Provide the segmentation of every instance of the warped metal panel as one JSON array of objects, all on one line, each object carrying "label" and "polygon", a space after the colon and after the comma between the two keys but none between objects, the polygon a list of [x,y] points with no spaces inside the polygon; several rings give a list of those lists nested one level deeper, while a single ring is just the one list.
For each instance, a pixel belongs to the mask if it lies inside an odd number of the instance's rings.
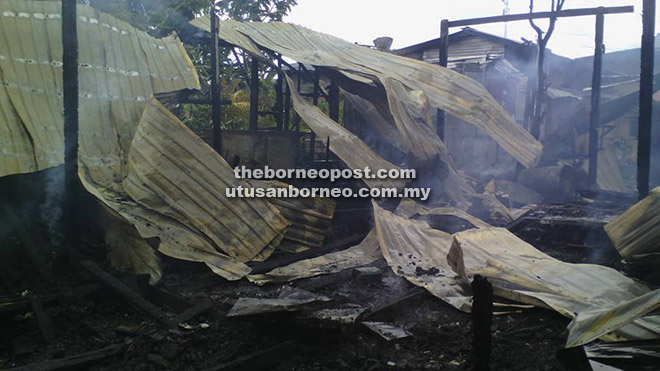
[{"label": "warped metal panel", "polygon": [[329,253],[318,257],[303,260],[281,267],[276,268],[267,273],[251,275],[247,276],[248,280],[260,285],[273,282],[287,282],[299,279],[338,272],[348,269],[370,264],[382,258],[377,238],[376,231],[372,230],[358,245],[336,252]]},{"label": "warped metal panel", "polygon": [[[320,197],[299,197],[295,198],[287,197],[267,197],[266,200],[276,207],[285,219],[291,223],[285,233],[283,243],[279,248],[287,248],[296,252],[306,250],[312,247],[318,247],[322,245],[328,232],[334,213],[336,202],[332,199]],[[267,181],[249,180],[248,182],[254,187],[266,189],[283,190],[293,186],[282,182],[276,181]]]},{"label": "warped metal panel", "polygon": [[[226,189],[242,185],[248,187],[248,183],[236,179],[232,168],[209,146],[182,123],[157,100],[153,98],[146,107],[129,151],[128,172],[133,175],[157,195],[176,212],[173,217],[183,224],[191,226],[200,231],[225,253],[245,263],[254,258],[273,240],[280,241],[289,223],[273,205],[259,198],[230,198],[226,196]],[[128,195],[138,200],[141,194],[136,194],[128,188]]]},{"label": "warped metal panel", "polygon": [[[144,239],[158,238],[158,250],[164,254],[184,260],[203,262],[216,273],[228,279],[239,279],[251,271],[244,261],[267,257],[280,241],[287,223],[269,203],[257,200],[227,200],[217,192],[235,183],[230,168],[157,102],[151,101],[153,94],[166,94],[185,89],[199,89],[198,75],[177,36],[157,39],[121,21],[83,5],[78,5],[78,26],[80,57],[80,127],[79,174],[84,187],[108,208],[109,228],[106,234],[111,263],[123,270],[150,274],[153,283],[161,276],[158,257]],[[3,83],[0,87],[0,130],[3,146],[0,155],[0,175],[34,171],[57,165],[63,162],[62,111],[62,78],[61,3],[56,1],[28,1],[6,0],[1,3],[0,35],[7,42],[0,43],[0,74]],[[145,119],[140,138],[134,138],[141,117]],[[117,238],[117,229],[126,233],[125,238]],[[164,127],[170,128],[167,134],[157,130]],[[130,153],[132,160],[130,170],[127,164]],[[155,163],[163,168],[150,168]]]},{"label": "warped metal panel", "polygon": [[[123,22],[86,6],[78,5],[80,97],[80,161],[85,164],[92,180],[112,189],[115,177],[121,177],[125,160],[121,154],[127,153],[137,122],[148,99],[155,93],[184,89],[199,89],[199,82],[195,69],[176,36],[157,39]],[[0,154],[0,176],[39,170],[58,165],[63,162],[62,68],[61,3],[57,1],[40,1],[6,0],[1,3],[0,24],[0,37],[5,41],[0,44],[0,73],[3,83],[0,92],[0,131],[13,134],[2,138],[3,142],[11,140]],[[33,140],[30,146],[25,140],[26,136]]]},{"label": "warped metal panel", "polygon": [[[313,105],[302,98],[295,88],[291,89],[292,102],[296,111],[310,128],[325,142],[330,137],[330,150],[334,153],[352,169],[363,169],[368,166],[374,175],[378,169],[400,169],[399,167],[385,160],[370,149],[363,141],[323,113],[319,108]],[[388,178],[382,179],[374,178],[370,179],[364,178],[363,180],[369,187],[390,188],[402,189],[405,184],[405,180]],[[295,87],[294,83],[288,75],[287,80],[290,86]]]},{"label": "warped metal panel", "polygon": [[471,308],[471,295],[469,291],[469,286],[459,280],[446,260],[452,243],[452,235],[432,228],[424,221],[409,219],[381,208],[376,202],[372,202],[374,210],[374,218],[378,240],[382,253],[395,274],[404,278],[416,285],[425,288],[432,294],[458,309],[469,312]]},{"label": "warped metal panel", "polygon": [[[485,228],[468,230],[454,234],[454,239],[447,260],[454,270],[466,281],[477,274],[487,277],[492,284],[496,295],[509,299],[552,309],[572,319],[576,314],[600,309],[613,308],[650,292],[649,288],[611,268],[592,264],[573,264],[560,261],[545,254],[520,239],[504,228]],[[647,317],[638,319],[617,329],[609,339],[648,339],[660,337],[660,318]]]},{"label": "warped metal panel", "polygon": [[613,221],[605,226],[605,230],[622,257],[629,259],[642,259],[646,255],[660,253],[660,187],[656,187],[650,192],[648,196],[631,207]]},{"label": "warped metal panel", "polygon": [[[500,107],[492,96],[477,82],[460,74],[438,66],[415,60],[358,46],[332,36],[315,32],[300,26],[280,22],[258,23],[243,23],[231,20],[221,22],[220,37],[228,42],[241,47],[256,55],[262,55],[259,46],[282,54],[299,62],[311,65],[333,68],[351,73],[370,77],[384,85],[386,79],[393,79],[413,91],[423,94],[432,107],[439,108],[472,124],[485,131],[510,154],[527,167],[533,166],[542,149],[542,145]],[[407,146],[405,150],[425,159],[434,157],[439,152],[425,151],[429,148],[437,148],[437,142],[441,140],[436,134],[422,138],[426,145]],[[191,23],[195,26],[210,31],[209,16],[194,19]],[[407,103],[408,97],[399,95],[385,86],[389,98],[398,99]],[[399,125],[408,125],[402,121]]]}]

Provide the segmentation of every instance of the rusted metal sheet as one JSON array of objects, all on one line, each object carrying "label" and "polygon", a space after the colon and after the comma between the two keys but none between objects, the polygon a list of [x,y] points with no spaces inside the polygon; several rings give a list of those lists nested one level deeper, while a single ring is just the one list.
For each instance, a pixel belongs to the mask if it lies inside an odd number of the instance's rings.
[{"label": "rusted metal sheet", "polygon": [[[128,152],[135,128],[145,104],[153,94],[184,89],[199,89],[197,73],[176,35],[158,39],[123,22],[87,6],[78,5],[78,26],[80,57],[80,158],[84,170],[91,179],[105,187],[114,182],[114,177],[121,177],[125,160],[120,154]],[[0,176],[35,171],[63,164],[62,64],[61,5],[60,1],[40,1],[8,0],[2,2],[0,36],[6,42],[0,43],[0,69],[3,84],[0,88],[0,134],[0,145]],[[98,168],[102,162],[103,170]]]},{"label": "rusted metal sheet", "polygon": [[309,277],[339,272],[348,269],[370,264],[382,258],[375,230],[372,230],[358,245],[339,251],[326,254],[321,256],[292,263],[285,266],[276,268],[267,273],[251,275],[247,277],[250,281],[261,285],[262,284],[273,282],[286,282]]},{"label": "rusted metal sheet", "polygon": [[631,207],[613,221],[605,226],[605,230],[622,257],[627,259],[644,261],[648,257],[655,255],[657,262],[657,257],[660,252],[660,187],[656,187],[650,192],[648,196]]},{"label": "rusted metal sheet", "polygon": [[146,108],[141,119],[129,153],[128,174],[143,184],[145,188],[159,197],[166,204],[157,208],[150,204],[145,194],[134,187],[127,188],[127,194],[147,208],[155,209],[200,232],[219,249],[229,256],[244,262],[252,260],[267,246],[274,242],[275,246],[280,242],[289,224],[276,208],[266,201],[258,198],[229,198],[226,194],[226,188],[242,186],[249,187],[248,183],[236,179],[233,170],[220,155],[198,137],[161,104],[153,98]]},{"label": "rusted metal sheet", "polygon": [[[243,23],[231,20],[221,22],[220,37],[225,40],[258,55],[262,55],[258,47],[262,47],[280,53],[299,62],[311,65],[333,68],[338,70],[360,75],[384,85],[386,79],[393,79],[413,92],[410,96],[423,95],[432,107],[442,109],[482,129],[494,138],[503,148],[527,167],[533,166],[543,146],[537,141],[500,107],[491,95],[478,83],[463,75],[438,66],[358,46],[340,39],[295,25],[280,22],[258,23]],[[210,31],[210,22],[208,16],[191,21],[194,26]],[[397,95],[394,91],[386,89],[388,95],[407,103],[410,97]],[[434,143],[441,140],[437,135],[426,138],[425,142]],[[424,158],[433,157],[437,153],[424,153]],[[406,123],[397,121],[397,125],[405,126]],[[414,151],[418,148],[406,148],[406,151]]]},{"label": "rusted metal sheet", "polygon": [[[330,227],[334,213],[336,201],[328,198],[318,197],[299,197],[295,198],[289,197],[269,197],[265,199],[278,209],[284,218],[291,223],[286,232],[280,248],[284,248],[295,251],[302,251],[314,247],[322,246]],[[277,181],[262,181],[250,180],[249,182],[253,187],[283,189],[293,187],[288,184]]]},{"label": "rusted metal sheet", "polygon": [[[287,75],[287,80],[290,86],[294,87],[291,90],[291,95],[294,107],[296,111],[312,130],[325,142],[329,136],[330,140],[330,149],[334,153],[351,168],[356,169],[362,169],[369,167],[374,175],[380,169],[400,169],[399,167],[387,161],[378,155],[366,145],[363,141],[323,113],[320,109],[303,99],[296,91],[294,82]],[[363,180],[369,187],[392,188],[402,189],[405,184],[405,180],[388,178],[381,179],[375,178],[368,179],[364,178]]]}]

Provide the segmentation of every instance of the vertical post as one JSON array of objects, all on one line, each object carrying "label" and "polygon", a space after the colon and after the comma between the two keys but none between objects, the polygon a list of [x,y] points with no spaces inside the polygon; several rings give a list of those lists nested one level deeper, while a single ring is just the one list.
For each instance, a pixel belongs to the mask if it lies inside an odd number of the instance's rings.
[{"label": "vertical post", "polygon": [[212,111],[212,121],[213,139],[212,143],[215,151],[221,154],[221,144],[222,140],[221,125],[221,99],[220,74],[219,51],[219,37],[218,33],[219,29],[219,20],[214,5],[213,5],[210,12],[211,22],[211,38],[212,42],[211,49],[211,89]]},{"label": "vertical post", "polygon": [[652,119],[652,110],[654,55],[655,13],[655,0],[644,0],[642,14],[643,30],[641,48],[640,92],[639,97],[638,139],[637,160],[637,186],[640,199],[646,197],[649,192],[649,186],[651,151]]},{"label": "vertical post", "polygon": [[275,84],[276,96],[275,110],[276,114],[275,117],[278,131],[282,131],[284,126],[283,107],[283,85],[284,75],[282,71],[282,64],[281,57],[277,57],[277,65],[278,69],[276,85]]},{"label": "vertical post", "polygon": [[76,0],[63,0],[61,9],[62,15],[63,68],[63,97],[64,119],[63,131],[64,139],[65,198],[63,212],[66,233],[65,236],[67,247],[77,249],[79,244],[78,215],[78,206],[79,202],[77,198],[79,189],[78,166],[79,132],[79,90],[78,59],[77,10]]},{"label": "vertical post", "polygon": [[[449,41],[448,37],[449,31],[449,21],[445,19],[441,21],[440,36],[439,63],[439,65],[446,68],[448,64],[448,57],[449,49],[448,51]],[[445,121],[445,114],[444,110],[438,109],[436,119],[436,131],[439,137],[444,141]]]},{"label": "vertical post", "polygon": [[[316,106],[318,105],[319,94],[320,84],[320,77],[317,69],[314,71],[313,92],[313,105]],[[315,150],[316,134],[311,130],[310,142],[309,155],[313,163],[315,156]]]},{"label": "vertical post", "polygon": [[290,129],[290,120],[291,98],[291,91],[289,85],[287,84],[289,83],[285,84],[285,92],[284,113],[284,131],[289,131]]},{"label": "vertical post", "polygon": [[597,186],[597,181],[598,153],[599,141],[598,129],[599,123],[600,96],[602,68],[602,58],[604,50],[603,40],[604,18],[603,8],[599,7],[596,16],[596,23],[595,46],[593,64],[592,82],[591,103],[590,123],[589,128],[589,157],[588,180],[590,186]]},{"label": "vertical post", "polygon": [[258,61],[256,57],[252,56],[251,58],[250,97],[250,130],[254,131],[258,130],[259,101],[259,70],[258,72],[259,65]]},{"label": "vertical post", "polygon": [[492,286],[485,277],[475,275],[471,285],[473,294],[473,305],[472,309],[473,325],[473,348],[475,359],[475,370],[482,371],[486,371],[490,369],[491,342],[491,330],[493,311],[493,293]]},{"label": "vertical post", "polygon": [[339,122],[340,98],[339,86],[332,80],[329,89],[329,117],[336,122]]}]

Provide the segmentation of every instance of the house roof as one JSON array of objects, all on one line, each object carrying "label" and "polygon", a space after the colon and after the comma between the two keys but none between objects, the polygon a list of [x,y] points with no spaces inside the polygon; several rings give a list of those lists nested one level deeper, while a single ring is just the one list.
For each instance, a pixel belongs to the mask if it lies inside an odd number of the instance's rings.
[{"label": "house roof", "polygon": [[[481,31],[475,29],[470,27],[463,27],[460,31],[450,34],[449,37],[450,42],[455,42],[470,37],[479,36],[494,39],[513,46],[524,46],[525,43],[506,38]],[[440,42],[440,37],[409,46],[392,51],[396,54],[401,55],[412,53],[421,50],[425,50],[438,47]]]}]

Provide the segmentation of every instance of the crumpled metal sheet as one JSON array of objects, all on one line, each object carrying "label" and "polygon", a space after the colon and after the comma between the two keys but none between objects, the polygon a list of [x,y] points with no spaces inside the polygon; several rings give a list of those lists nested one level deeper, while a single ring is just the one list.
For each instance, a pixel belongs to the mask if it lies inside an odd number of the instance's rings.
[{"label": "crumpled metal sheet", "polygon": [[614,331],[627,324],[652,312],[660,308],[660,290],[656,290],[611,308],[578,313],[568,327],[569,332],[566,347],[574,347],[588,343]]},{"label": "crumpled metal sheet", "polygon": [[[519,302],[545,307],[556,311],[565,316],[572,318],[578,313],[615,307],[650,292],[649,288],[611,268],[592,264],[573,264],[560,261],[543,253],[503,228],[485,228],[468,230],[454,234],[454,239],[447,260],[452,267],[466,282],[477,274],[487,277],[492,284],[495,295]],[[613,334],[621,339],[650,339],[660,337],[660,319],[651,317],[637,319],[615,330]]]},{"label": "crumpled metal sheet", "polygon": [[332,301],[327,297],[309,292],[301,289],[293,288],[289,286],[285,286],[280,293],[277,298],[239,298],[227,314],[228,317],[263,314],[267,313],[286,312],[298,311],[312,307],[320,303]]},{"label": "crumpled metal sheet", "polygon": [[[159,259],[145,240],[157,237],[159,251],[174,258],[204,262],[216,273],[228,279],[239,279],[251,271],[244,261],[265,256],[278,244],[287,223],[271,205],[264,201],[227,200],[216,193],[233,184],[233,174],[227,164],[210,154],[211,150],[162,108],[158,102],[150,100],[153,95],[169,95],[180,90],[200,88],[198,76],[179,39],[175,36],[157,39],[121,21],[86,6],[78,5],[80,100],[79,173],[83,186],[110,210],[106,237],[111,261],[117,267],[126,271],[150,274],[152,284],[161,276]],[[9,0],[1,2],[0,31],[5,42],[0,43],[0,126],[2,149],[0,156],[0,176],[38,170],[61,164],[63,159],[61,3],[56,1],[24,1]],[[213,223],[211,219],[221,215],[244,215],[247,219],[235,218],[229,223]],[[171,131],[158,136],[164,142],[155,142],[160,125],[168,125]],[[140,119],[153,120],[141,125],[143,134],[133,143]],[[129,171],[128,161],[130,152],[133,160]],[[176,158],[158,155],[177,153]],[[165,166],[159,169],[149,168],[153,164]],[[118,233],[126,233],[125,238],[118,238]],[[25,137],[33,140],[28,146]]]},{"label": "crumpled metal sheet", "polygon": [[[219,29],[220,38],[240,47],[257,56],[261,55],[260,46],[276,52],[305,64],[336,69],[348,77],[358,75],[386,88],[388,100],[395,99],[409,109],[426,100],[431,107],[442,109],[478,127],[487,133],[509,153],[526,167],[534,166],[543,146],[511,117],[479,83],[463,75],[435,65],[359,46],[329,35],[318,33],[297,25],[280,22],[258,23],[243,23],[231,20],[221,22]],[[404,142],[406,152],[414,153],[425,160],[438,154],[437,149],[441,140],[432,130],[429,136],[419,136],[420,142]],[[206,16],[192,20],[191,25],[210,31],[210,18]],[[386,86],[392,82],[405,88],[409,93],[404,97]],[[415,128],[410,127],[410,121],[402,121],[394,114],[398,127],[415,132]]]},{"label": "crumpled metal sheet", "polygon": [[415,285],[425,288],[432,294],[460,310],[469,312],[471,307],[471,295],[469,291],[469,286],[459,280],[456,274],[448,263],[447,258],[452,242],[452,235],[432,228],[425,221],[409,219],[381,208],[376,202],[372,202],[374,210],[374,217],[379,245],[382,253],[394,273],[406,279]]},{"label": "crumpled metal sheet", "polygon": [[412,218],[418,216],[424,217],[425,216],[451,216],[462,220],[470,224],[476,228],[484,228],[491,227],[491,225],[472,215],[462,210],[451,207],[438,207],[430,208],[420,204],[409,198],[402,198],[396,210],[397,215],[407,218]]},{"label": "crumpled metal sheet", "polygon": [[[301,252],[313,247],[320,247],[325,239],[330,227],[334,213],[336,203],[333,199],[318,197],[300,197],[295,198],[287,197],[269,197],[265,199],[278,209],[284,218],[291,223],[287,230],[282,243],[278,247],[279,249],[294,252]],[[247,180],[251,186],[266,189],[285,189],[293,186],[279,181],[269,181]]]},{"label": "crumpled metal sheet", "polygon": [[[356,169],[363,169],[368,166],[374,175],[378,169],[400,169],[399,167],[387,161],[378,155],[365,144],[362,140],[326,115],[317,107],[308,102],[302,98],[295,88],[291,89],[292,102],[296,111],[310,128],[316,133],[316,135],[325,141],[329,136],[330,140],[330,149],[334,153],[351,168]],[[385,188],[395,188],[399,189],[403,188],[405,184],[405,180],[388,178],[382,179],[374,178],[370,179],[365,178],[361,179],[370,187]],[[295,84],[288,75],[287,80],[290,86],[295,87]]]},{"label": "crumpled metal sheet", "polygon": [[375,230],[372,230],[358,245],[339,251],[330,253],[317,257],[303,260],[281,267],[276,268],[264,274],[249,275],[247,279],[260,285],[272,282],[286,282],[294,280],[339,272],[348,269],[370,264],[382,258]]},{"label": "crumpled metal sheet", "polygon": [[[590,264],[571,264],[552,258],[526,243],[505,229],[485,226],[456,233],[452,235],[432,228],[425,221],[408,219],[414,212],[414,207],[405,204],[393,213],[382,208],[373,202],[375,223],[382,252],[393,271],[416,285],[426,288],[429,292],[461,310],[468,312],[471,308],[470,280],[477,274],[487,277],[492,284],[496,296],[521,303],[539,306],[554,310],[572,319],[577,313],[614,308],[650,292],[649,288],[608,267]],[[630,323],[617,327],[609,339],[648,339],[660,337],[660,319],[653,317],[635,318]]]},{"label": "crumpled metal sheet", "polygon": [[660,212],[660,187],[653,188],[648,196],[631,207],[613,221],[605,226],[605,230],[615,247],[624,258],[633,260],[638,259],[643,260],[645,256],[660,253]]},{"label": "crumpled metal sheet", "polygon": [[138,187],[126,187],[128,195],[146,207],[171,217],[181,223],[200,232],[227,255],[242,262],[251,261],[271,243],[277,245],[284,235],[289,223],[276,208],[266,201],[258,198],[228,198],[225,192],[227,188],[242,186],[249,187],[248,183],[236,179],[232,169],[219,154],[198,137],[161,104],[153,98],[145,109],[139,124],[129,153],[128,172],[130,179],[137,179],[143,186],[156,195],[164,202],[164,207],[156,207],[148,202],[149,197]]},{"label": "crumpled metal sheet", "polygon": [[[147,101],[155,93],[187,89],[200,89],[197,74],[180,41],[175,35],[158,39],[123,22],[87,6],[78,5],[80,104],[80,160],[91,179],[105,187],[114,182],[112,177],[121,176],[125,159],[121,155],[128,152],[136,124]],[[5,41],[0,44],[0,89],[1,131],[0,176],[35,171],[63,164],[62,63],[61,17],[61,3],[57,1],[6,0],[2,2],[0,36]]]}]

